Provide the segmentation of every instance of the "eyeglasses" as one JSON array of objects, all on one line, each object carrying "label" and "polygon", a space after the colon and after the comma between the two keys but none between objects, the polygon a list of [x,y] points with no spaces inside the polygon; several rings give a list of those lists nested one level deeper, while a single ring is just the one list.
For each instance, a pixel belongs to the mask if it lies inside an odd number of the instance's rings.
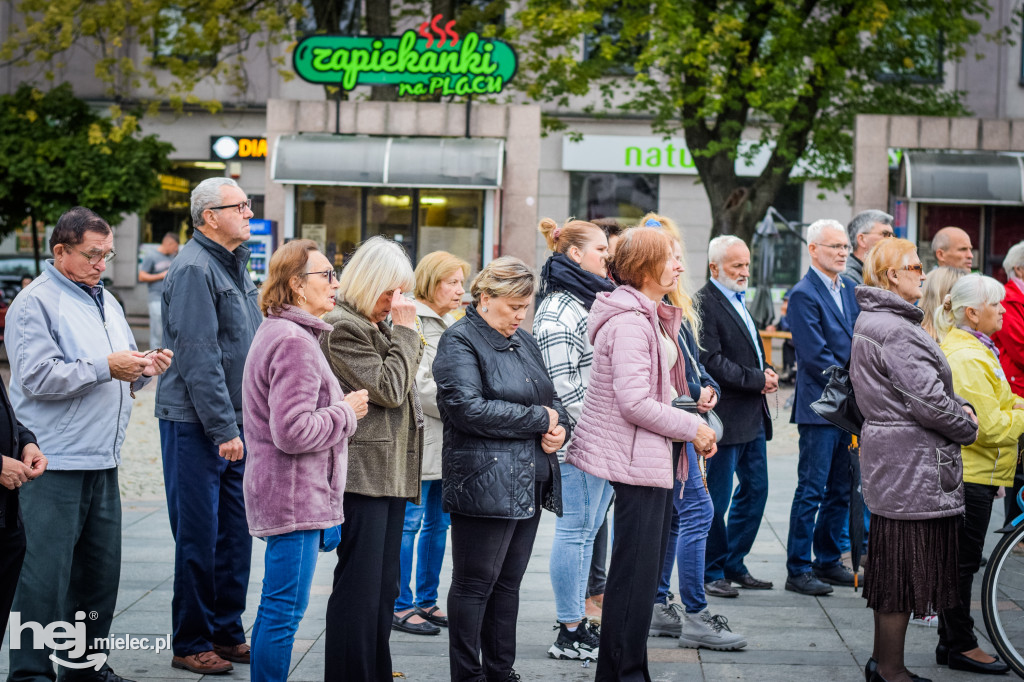
[{"label": "eyeglasses", "polygon": [[880,237],[885,238],[891,238],[895,236],[895,235],[894,231],[890,230],[884,230],[878,233],[877,233]]},{"label": "eyeglasses", "polygon": [[88,263],[91,265],[96,265],[101,261],[108,262],[115,258],[116,255],[115,250],[111,249],[110,251],[103,253],[99,253],[94,251],[90,252],[85,252],[78,249],[71,245],[64,245],[68,248],[75,251],[87,259]]},{"label": "eyeglasses", "polygon": [[923,264],[919,263],[918,264],[912,265],[902,266],[901,270],[911,271],[916,273],[919,275],[923,274]]},{"label": "eyeglasses", "polygon": [[816,245],[843,252],[848,252],[852,249],[849,244],[839,243],[830,244],[814,243]]},{"label": "eyeglasses", "polygon": [[232,208],[236,208],[239,214],[244,214],[245,210],[251,209],[252,199],[246,199],[246,200],[236,204],[232,204],[212,207],[208,207],[206,210],[216,210]]},{"label": "eyeglasses", "polygon": [[304,273],[304,275],[311,275],[315,274],[327,276],[329,284],[337,280],[337,275],[334,269],[328,269],[330,270],[310,272]]}]

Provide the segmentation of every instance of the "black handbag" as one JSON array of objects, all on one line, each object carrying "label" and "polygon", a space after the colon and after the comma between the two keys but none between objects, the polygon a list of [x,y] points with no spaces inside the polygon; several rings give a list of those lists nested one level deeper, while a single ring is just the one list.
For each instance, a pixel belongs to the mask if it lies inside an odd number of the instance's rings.
[{"label": "black handbag", "polygon": [[864,419],[857,405],[847,363],[846,367],[831,366],[822,373],[829,376],[828,382],[819,399],[810,404],[811,409],[830,423],[854,435],[859,437]]},{"label": "black handbag", "polygon": [[701,418],[715,433],[717,442],[724,436],[724,425],[722,421],[713,410],[702,413],[698,411],[696,402],[690,396],[680,396],[672,400],[672,406],[676,408],[684,410]]}]

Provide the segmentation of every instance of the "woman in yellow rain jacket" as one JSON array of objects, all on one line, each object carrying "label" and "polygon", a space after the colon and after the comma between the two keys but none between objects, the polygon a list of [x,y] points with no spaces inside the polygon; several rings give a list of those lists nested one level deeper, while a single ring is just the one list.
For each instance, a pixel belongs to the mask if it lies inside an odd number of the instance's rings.
[{"label": "woman in yellow rain jacket", "polygon": [[1024,400],[1014,395],[999,363],[997,350],[990,336],[1002,327],[1004,288],[995,279],[972,273],[957,281],[935,314],[935,327],[941,339],[941,348],[951,367],[955,392],[971,404],[978,419],[978,439],[962,449],[965,504],[965,515],[959,535],[959,606],[943,610],[939,617],[939,644],[936,650],[937,662],[955,669],[986,673],[999,673],[1008,670],[1006,664],[981,650],[973,633],[974,622],[970,614],[971,589],[974,575],[979,567],[993,502],[998,486],[1012,486],[1018,454],[1017,442],[1024,429]]}]

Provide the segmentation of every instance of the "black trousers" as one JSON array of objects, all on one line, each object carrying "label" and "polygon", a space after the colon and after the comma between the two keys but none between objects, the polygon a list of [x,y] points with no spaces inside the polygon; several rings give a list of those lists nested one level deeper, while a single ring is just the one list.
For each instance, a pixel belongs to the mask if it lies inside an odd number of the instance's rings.
[{"label": "black trousers", "polygon": [[958,534],[959,549],[958,568],[958,590],[959,606],[941,611],[939,615],[938,632],[940,644],[948,646],[951,652],[964,652],[975,648],[979,645],[974,632],[974,621],[970,614],[971,596],[974,576],[979,569],[997,486],[964,482],[965,504],[965,515]]},{"label": "black trousers", "polygon": [[671,520],[674,510],[671,488],[642,487],[613,482],[615,493],[614,531],[602,615],[602,623],[596,680],[651,681],[647,666],[647,641],[655,599],[667,549]]},{"label": "black trousers", "polygon": [[0,529],[0,639],[6,629],[26,550],[26,537],[18,518],[6,518],[6,526]]},{"label": "black trousers", "polygon": [[[530,558],[541,515],[539,507],[532,518],[520,520],[473,517],[451,513],[451,545],[453,564],[452,584],[448,594],[449,646],[451,679],[455,682],[486,680],[496,682],[505,680],[514,664],[516,651],[516,635],[520,586]],[[542,499],[538,489],[537,500]]]},{"label": "black trousers", "polygon": [[327,605],[325,675],[325,682],[383,682],[392,680],[392,665],[389,645],[394,603],[399,593],[400,549],[407,499],[391,497],[370,497],[346,492],[343,505],[345,519],[337,552],[338,560],[334,575],[333,589]]},{"label": "black trousers", "polygon": [[592,560],[588,580],[587,597],[604,594],[607,580],[608,529],[608,513],[611,509],[614,502],[614,495],[611,503],[606,511],[604,519],[594,540]]}]

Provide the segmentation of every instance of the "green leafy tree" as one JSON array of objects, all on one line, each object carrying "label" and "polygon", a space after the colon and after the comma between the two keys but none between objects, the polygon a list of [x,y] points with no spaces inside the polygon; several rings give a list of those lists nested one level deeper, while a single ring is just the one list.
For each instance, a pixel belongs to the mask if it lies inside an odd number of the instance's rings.
[{"label": "green leafy tree", "polygon": [[[668,135],[682,131],[713,210],[712,236],[731,233],[748,240],[779,190],[792,179],[798,161],[827,189],[839,189],[850,182],[853,119],[857,113],[965,115],[962,94],[941,89],[941,66],[965,58],[969,42],[982,32],[978,18],[992,11],[986,0],[585,0],[529,0],[511,29],[521,60],[519,84],[530,98],[567,110],[578,97],[588,96],[593,103],[587,110],[597,115],[624,112],[653,116],[653,130]],[[750,182],[736,175],[734,161],[741,154],[751,156],[763,147],[773,150],[764,171]],[[741,136],[752,127],[761,133],[753,148],[741,148]],[[1010,26],[985,38],[1006,41]],[[587,39],[589,58],[581,60],[577,46]],[[564,126],[555,116],[548,125]]]},{"label": "green leafy tree", "polygon": [[[169,167],[168,156],[174,147],[152,136],[140,137],[137,117],[118,113],[110,118],[97,114],[83,101],[74,97],[70,85],[64,84],[45,93],[29,85],[21,85],[14,94],[0,96],[0,234],[7,234],[29,221],[35,238],[36,223],[51,224],[66,210],[77,205],[83,205],[97,212],[113,225],[119,224],[125,215],[145,210],[160,193],[158,174]],[[39,239],[35,239],[37,267]]]}]

